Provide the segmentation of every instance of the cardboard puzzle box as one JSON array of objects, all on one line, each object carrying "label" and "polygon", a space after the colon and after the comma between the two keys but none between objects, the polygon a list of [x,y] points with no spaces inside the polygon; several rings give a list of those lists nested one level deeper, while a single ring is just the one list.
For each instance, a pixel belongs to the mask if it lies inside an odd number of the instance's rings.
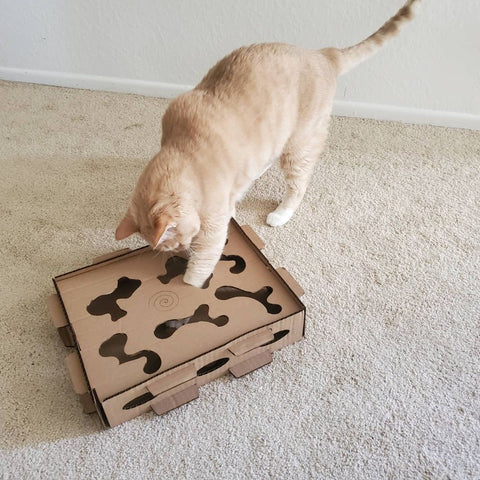
[{"label": "cardboard puzzle box", "polygon": [[79,394],[85,413],[98,413],[104,425],[112,427],[151,410],[160,415],[198,397],[200,386],[228,372],[238,378],[272,361],[272,352],[301,339],[304,334],[305,308],[299,298],[304,291],[285,269],[274,269],[260,251],[264,244],[249,226],[241,227],[232,219],[223,254],[212,275],[202,289],[185,284],[182,279],[188,261],[182,254],[160,253],[146,246],[135,250],[126,249],[97,258],[92,265],[53,278],[56,292],[47,298],[52,320],[65,345],[76,349],[65,359],[75,392]]}]

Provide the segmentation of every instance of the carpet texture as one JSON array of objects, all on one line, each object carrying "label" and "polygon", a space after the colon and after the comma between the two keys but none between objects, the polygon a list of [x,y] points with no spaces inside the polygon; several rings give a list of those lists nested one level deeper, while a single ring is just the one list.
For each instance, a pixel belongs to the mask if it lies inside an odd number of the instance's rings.
[{"label": "carpet texture", "polygon": [[265,216],[282,197],[281,171],[276,166],[257,181],[238,208],[238,221],[250,224],[266,242],[265,253],[274,266],[285,266],[306,290],[307,324],[306,339],[275,354],[273,363],[239,380],[226,376],[201,388],[199,399],[160,418],[149,414],[104,432],[97,417],[84,415],[67,377],[63,362],[66,352],[48,318],[43,297],[53,291],[51,277],[88,264],[93,257],[120,247],[141,245],[137,239],[116,244],[112,235],[140,171],[160,145],[159,125],[167,100],[146,97],[0,82],[1,238],[0,290],[1,478],[216,479],[390,479],[480,479],[480,140],[478,132],[345,118],[333,118],[329,143],[300,210],[286,226],[276,229],[265,226]]}]

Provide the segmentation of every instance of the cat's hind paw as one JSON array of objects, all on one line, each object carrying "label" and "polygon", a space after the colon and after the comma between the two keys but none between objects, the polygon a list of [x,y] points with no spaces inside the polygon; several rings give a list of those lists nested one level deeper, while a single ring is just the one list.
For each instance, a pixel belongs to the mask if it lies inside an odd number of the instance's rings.
[{"label": "cat's hind paw", "polygon": [[292,209],[284,208],[279,207],[268,215],[266,220],[267,224],[273,227],[284,225],[292,216],[294,212]]}]

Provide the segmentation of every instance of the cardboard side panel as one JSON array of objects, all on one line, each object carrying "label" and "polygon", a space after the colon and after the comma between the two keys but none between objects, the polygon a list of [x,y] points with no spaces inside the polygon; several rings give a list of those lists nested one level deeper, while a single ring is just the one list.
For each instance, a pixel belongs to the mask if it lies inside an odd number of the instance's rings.
[{"label": "cardboard side panel", "polygon": [[277,272],[297,296],[300,297],[305,293],[303,289],[298,283],[286,269],[282,267],[281,267],[276,270]]},{"label": "cardboard side panel", "polygon": [[272,351],[266,350],[237,364],[230,368],[230,372],[237,378],[238,378],[257,369],[266,365],[272,361]]},{"label": "cardboard side panel", "polygon": [[265,243],[254,231],[249,225],[244,225],[240,227],[256,247],[260,250],[261,250],[265,247]]},{"label": "cardboard side panel", "polygon": [[299,312],[279,322],[275,326],[273,342],[269,346],[270,351],[277,351],[302,339],[303,335],[305,320],[305,312]]},{"label": "cardboard side panel", "polygon": [[[223,375],[229,371],[236,376],[241,376],[270,362],[272,357],[272,352],[280,349],[299,340],[303,337],[303,331],[305,315],[303,311],[281,320],[267,327],[238,338],[225,346],[203,355],[181,366],[175,368],[143,383],[116,395],[104,400],[102,405],[109,423],[112,427],[136,417],[153,409],[157,414],[164,413],[190,400],[185,399],[193,389],[181,394],[185,390],[193,386],[197,388]],[[234,355],[233,351],[239,352],[244,351],[245,353]],[[178,392],[179,396],[171,399]]]},{"label": "cardboard side panel", "polygon": [[[194,384],[198,387],[211,381],[227,372],[232,354],[224,348],[219,348],[170,371],[166,372],[143,383],[107,399],[101,403],[109,423],[112,427],[136,417],[151,410],[151,402],[171,396],[177,389],[181,390]],[[195,375],[191,379],[166,391],[156,394],[151,391],[161,390],[166,386],[172,385],[176,381],[182,382],[191,375]]]},{"label": "cardboard side panel", "polygon": [[150,403],[156,397],[148,391],[145,387],[136,387],[127,392],[125,392],[103,402],[102,404],[104,412],[110,426],[113,427],[145,413],[151,410]]}]

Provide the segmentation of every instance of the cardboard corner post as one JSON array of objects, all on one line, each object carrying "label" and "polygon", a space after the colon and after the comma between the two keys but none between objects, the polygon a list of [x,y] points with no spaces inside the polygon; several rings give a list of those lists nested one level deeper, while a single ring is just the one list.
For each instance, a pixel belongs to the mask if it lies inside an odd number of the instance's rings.
[{"label": "cardboard corner post", "polygon": [[305,308],[299,297],[303,294],[302,288],[284,268],[274,269],[260,250],[265,244],[248,225],[240,227],[233,219],[229,227],[228,240],[221,258],[212,275],[202,289],[185,284],[182,279],[187,263],[186,255],[158,254],[146,246],[135,250],[124,249],[95,259],[93,264],[54,278],[56,293],[47,298],[47,302],[52,320],[66,346],[76,348],[65,360],[75,393],[79,395],[85,413],[97,411],[105,426],[114,426],[149,411],[161,414],[199,397],[201,386],[228,372],[238,378],[271,362],[273,352],[301,339],[304,334]]}]

